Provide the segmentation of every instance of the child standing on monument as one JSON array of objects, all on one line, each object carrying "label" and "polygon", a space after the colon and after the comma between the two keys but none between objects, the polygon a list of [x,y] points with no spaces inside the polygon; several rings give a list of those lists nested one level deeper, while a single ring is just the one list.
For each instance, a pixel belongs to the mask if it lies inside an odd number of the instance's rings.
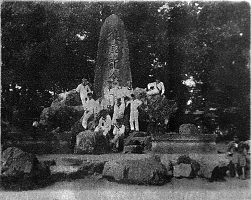
[{"label": "child standing on monument", "polygon": [[[133,130],[139,131],[139,124],[138,119],[139,113],[138,108],[142,103],[142,101],[141,101],[137,99],[136,99],[134,94],[131,95],[132,100],[128,101],[127,104],[131,103],[130,104],[130,127],[131,131],[135,131]],[[135,123],[135,127],[134,125]]]}]

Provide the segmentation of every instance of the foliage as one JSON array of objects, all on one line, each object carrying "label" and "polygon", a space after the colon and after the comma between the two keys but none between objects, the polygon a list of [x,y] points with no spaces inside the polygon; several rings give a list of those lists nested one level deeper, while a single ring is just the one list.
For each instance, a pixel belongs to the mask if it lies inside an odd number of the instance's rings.
[{"label": "foliage", "polygon": [[153,122],[157,124],[163,125],[165,124],[165,120],[169,120],[170,116],[177,110],[177,104],[173,101],[171,101],[167,99],[164,97],[158,95],[156,96],[151,97],[148,99],[147,108],[147,114],[148,112],[150,122]]}]

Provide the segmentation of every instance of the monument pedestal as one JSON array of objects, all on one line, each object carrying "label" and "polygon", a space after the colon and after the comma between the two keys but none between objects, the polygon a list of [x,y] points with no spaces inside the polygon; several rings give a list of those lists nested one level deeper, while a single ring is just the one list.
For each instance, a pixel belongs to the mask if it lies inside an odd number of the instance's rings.
[{"label": "monument pedestal", "polygon": [[160,136],[156,136],[152,138],[152,152],[156,153],[167,154],[179,154],[198,153],[204,153],[217,154],[215,139],[216,139],[216,136],[212,134],[199,134],[195,135],[185,134],[167,134]]}]

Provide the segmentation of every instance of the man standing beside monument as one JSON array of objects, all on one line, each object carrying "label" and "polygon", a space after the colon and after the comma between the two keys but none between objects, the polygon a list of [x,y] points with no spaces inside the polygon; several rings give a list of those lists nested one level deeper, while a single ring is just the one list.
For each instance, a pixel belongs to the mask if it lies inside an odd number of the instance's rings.
[{"label": "man standing beside monument", "polygon": [[[142,101],[141,101],[137,99],[136,99],[134,94],[131,95],[132,99],[127,103],[130,103],[130,127],[131,131],[135,131],[133,130],[139,131],[139,124],[138,119],[139,113],[138,108],[142,103]],[[135,127],[134,125],[135,123]]]},{"label": "man standing beside monument", "polygon": [[122,97],[123,98],[118,98],[116,104],[114,106],[114,110],[112,122],[113,126],[116,122],[116,120],[121,119],[124,117],[125,105],[124,98]]},{"label": "man standing beside monument", "polygon": [[88,84],[88,83],[87,79],[83,78],[82,81],[82,83],[77,86],[76,90],[80,95],[80,96],[82,103],[83,106],[86,110],[87,95],[88,93],[92,93],[92,92]]},{"label": "man standing beside monument", "polygon": [[94,100],[92,96],[93,96],[92,93],[88,93],[87,95],[88,99],[86,103],[86,110],[83,117],[82,125],[85,129],[87,128],[87,124],[88,120],[91,116],[93,114],[95,114],[97,108],[97,104],[95,100]]}]

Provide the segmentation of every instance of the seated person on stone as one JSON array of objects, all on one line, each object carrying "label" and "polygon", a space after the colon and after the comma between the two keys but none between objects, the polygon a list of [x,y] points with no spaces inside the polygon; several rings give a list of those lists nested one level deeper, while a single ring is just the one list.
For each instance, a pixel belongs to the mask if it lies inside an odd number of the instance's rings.
[{"label": "seated person on stone", "polygon": [[91,115],[95,114],[97,105],[95,100],[93,99],[93,95],[92,93],[88,93],[87,95],[88,99],[86,103],[86,110],[85,110],[82,122],[82,126],[86,129],[87,127],[87,123],[88,119],[92,116]]},{"label": "seated person on stone", "polygon": [[105,137],[111,129],[112,121],[110,116],[107,110],[102,110],[100,113],[101,117],[100,117],[98,126],[96,127],[94,131],[97,132],[102,131],[102,133]]},{"label": "seated person on stone", "polygon": [[119,141],[122,140],[123,140],[125,131],[125,127],[122,123],[122,119],[116,120],[116,123],[114,125],[113,134],[114,138],[110,141],[114,147],[114,148],[112,149],[117,150],[120,148],[119,143],[120,145]]},{"label": "seated person on stone", "polygon": [[119,98],[114,106],[113,118],[112,119],[112,124],[115,124],[117,119],[122,119],[124,117],[125,105],[124,98]]},{"label": "seated person on stone", "polygon": [[152,83],[149,83],[147,87],[148,91],[147,90],[147,95],[155,95],[157,94],[164,95],[165,91],[165,88],[163,83],[162,81],[161,83],[159,78],[156,78],[156,81]]}]

